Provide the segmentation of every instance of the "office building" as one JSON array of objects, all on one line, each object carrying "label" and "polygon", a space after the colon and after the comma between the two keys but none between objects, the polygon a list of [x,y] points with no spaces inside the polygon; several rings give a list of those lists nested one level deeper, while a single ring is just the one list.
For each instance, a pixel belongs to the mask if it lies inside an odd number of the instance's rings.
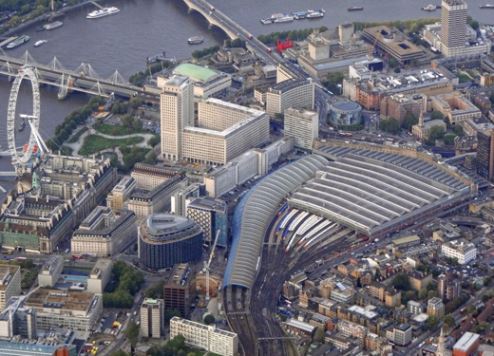
[{"label": "office building", "polygon": [[88,254],[100,257],[112,256],[124,251],[136,241],[137,235],[136,217],[135,213],[129,210],[121,210],[113,211],[110,207],[98,206],[87,217],[73,234],[71,241],[71,250],[73,254]]},{"label": "office building", "polygon": [[221,196],[227,193],[236,187],[255,177],[261,177],[267,174],[275,163],[277,163],[281,157],[293,150],[294,146],[294,139],[291,137],[285,137],[262,149],[252,149],[234,159],[225,165],[217,168],[210,172],[204,175],[203,180],[207,194],[211,197],[216,198]]},{"label": "office building", "polygon": [[[173,75],[186,76],[193,84],[193,93],[195,97],[207,99],[207,98],[225,94],[230,87],[232,82],[231,75],[209,68],[190,63],[182,63],[173,69]],[[158,76],[158,87],[162,87],[162,85],[167,79]]]},{"label": "office building", "polygon": [[315,31],[309,35],[306,41],[307,47],[302,46],[297,59],[298,63],[311,77],[323,79],[327,77],[328,73],[333,72],[343,71],[352,63],[366,59],[367,55],[370,50],[370,46],[363,41],[353,36],[354,32],[354,28],[353,24],[342,24],[338,26],[338,37],[334,36],[334,32],[328,30],[323,32]]},{"label": "office building", "polygon": [[427,69],[404,71],[398,74],[394,74],[377,72],[371,72],[366,68],[359,70],[354,67],[353,75],[343,79],[343,96],[348,97],[349,99],[358,103],[364,108],[368,110],[380,110],[382,101],[384,97],[396,94],[421,94],[429,96],[453,92],[453,79],[448,77],[439,71],[434,69]]},{"label": "office building", "polygon": [[285,110],[289,108],[314,110],[314,104],[315,86],[311,79],[289,79],[279,83],[270,88],[266,94],[266,112],[270,115],[283,114]]},{"label": "office building", "polygon": [[348,101],[338,101],[331,104],[329,110],[329,119],[332,125],[337,128],[345,129],[346,126],[354,126],[362,124],[362,115],[361,117],[362,107],[357,103],[352,101]]},{"label": "office building", "polygon": [[427,102],[427,98],[425,95],[417,94],[394,94],[382,98],[380,105],[380,119],[393,118],[402,123],[408,115],[413,115],[413,117],[418,118],[422,112],[426,111]]},{"label": "office building", "polygon": [[87,291],[96,294],[103,294],[104,290],[106,286],[110,280],[112,275],[112,269],[113,265],[112,260],[108,259],[98,259],[91,271],[87,280]]},{"label": "office building", "polygon": [[444,316],[445,310],[445,306],[441,298],[437,297],[433,297],[428,300],[427,305],[427,314],[431,317],[442,318],[440,317]]},{"label": "office building", "polygon": [[36,315],[33,309],[26,307],[24,303],[26,297],[22,296],[16,296],[10,298],[4,309],[0,314],[0,338],[7,339],[16,336],[24,338],[32,339],[37,337],[36,322]]},{"label": "office building", "polygon": [[410,313],[414,315],[418,315],[422,313],[423,311],[422,304],[419,302],[412,300],[411,300],[407,302],[407,309]]},{"label": "office building", "polygon": [[53,287],[58,280],[62,272],[63,268],[64,261],[63,256],[58,255],[54,255],[47,259],[44,263],[38,275],[38,285],[41,287]]},{"label": "office building", "polygon": [[164,334],[164,301],[161,299],[155,299],[147,298],[143,300],[140,310],[140,328],[141,336],[147,338],[161,338]]},{"label": "office building", "polygon": [[482,114],[479,108],[476,106],[467,98],[462,94],[458,92],[449,93],[433,96],[431,98],[431,106],[433,110],[441,112],[451,125],[456,125],[468,120],[481,118]]},{"label": "office building", "polygon": [[36,324],[37,330],[44,331],[54,330],[63,331],[71,330],[75,333],[76,337],[86,339],[89,335],[91,330],[95,325],[101,316],[103,305],[103,296],[83,291],[62,290],[46,288],[39,288],[26,297],[25,306],[33,309],[36,314]]},{"label": "office building", "polygon": [[116,170],[112,168],[108,159],[98,159],[47,154],[27,180],[18,181],[18,187],[8,194],[1,208],[0,227],[0,242],[3,248],[19,249],[50,254],[55,251],[60,240],[67,238],[86,216],[90,214],[97,205],[103,201],[106,195],[113,187],[117,180]]},{"label": "office building", "polygon": [[192,278],[192,271],[189,265],[184,263],[175,266],[169,278],[164,285],[163,293],[164,299],[164,305],[167,310],[175,309],[180,312],[180,315],[187,317],[190,311],[190,305],[193,298],[194,287],[191,282]]},{"label": "office building", "polygon": [[477,154],[476,161],[477,173],[490,181],[494,181],[494,130],[478,130],[477,133]]},{"label": "office building", "polygon": [[214,326],[210,326],[177,317],[173,317],[170,321],[170,338],[180,335],[185,338],[185,344],[205,350],[212,353],[224,356],[234,356],[238,354],[238,336],[236,333],[220,329]]},{"label": "office building", "polygon": [[313,141],[319,137],[319,116],[317,112],[300,109],[289,108],[284,111],[284,137],[293,137],[295,142],[295,146],[304,149],[311,150],[312,148]]},{"label": "office building", "polygon": [[171,212],[176,215],[186,216],[187,207],[190,202],[191,201],[201,196],[201,192],[203,189],[201,183],[194,183],[181,189],[176,191],[171,197]]},{"label": "office building", "polygon": [[182,158],[182,133],[184,128],[188,126],[193,126],[194,120],[193,85],[191,81],[186,77],[182,76],[173,76],[161,85],[162,92],[160,96],[161,128],[161,152],[165,159],[175,161]]},{"label": "office building", "polygon": [[0,311],[3,310],[10,297],[21,295],[21,275],[19,266],[9,265],[0,265]]},{"label": "office building", "polygon": [[171,267],[178,263],[197,261],[201,258],[202,254],[203,233],[201,227],[193,221],[184,217],[161,213],[162,214],[153,214],[141,223],[138,233],[138,254],[142,265],[155,270]]},{"label": "office building", "polygon": [[78,353],[76,345],[71,343],[74,337],[70,334],[67,338],[66,335],[50,335],[46,337],[30,339],[26,339],[16,336],[7,340],[0,340],[0,356],[77,356]]},{"label": "office building", "polygon": [[401,324],[399,325],[394,327],[389,330],[386,331],[386,337],[395,344],[401,346],[405,346],[409,344],[411,342],[412,338],[412,326],[408,324]]},{"label": "office building", "polygon": [[164,159],[175,161],[183,159],[210,164],[224,164],[251,148],[256,147],[268,141],[269,137],[269,118],[264,112],[216,99],[209,99],[199,102],[197,106],[197,125],[195,124],[193,96],[189,94],[191,85],[186,77],[174,76],[163,84],[163,91],[161,95],[161,148]]},{"label": "office building", "polygon": [[138,188],[151,191],[163,183],[175,177],[180,175],[178,170],[174,169],[171,167],[162,167],[139,162],[135,164],[133,169],[131,172],[131,176],[136,182],[137,189]]},{"label": "office building", "polygon": [[199,198],[194,200],[187,205],[186,216],[197,223],[202,228],[203,234],[203,242],[212,245],[219,230],[217,245],[223,247],[227,247],[228,231],[228,216],[226,203],[223,200],[206,197],[208,198]]},{"label": "office building", "polygon": [[463,0],[443,0],[441,6],[441,33],[442,53],[446,56],[450,56],[454,54],[456,50],[465,47],[466,35],[466,29],[468,9],[467,3]]},{"label": "office building", "polygon": [[454,240],[442,244],[441,249],[441,253],[446,257],[456,259],[458,263],[462,265],[467,264],[476,259],[477,253],[477,249],[473,243],[462,240]]},{"label": "office building", "polygon": [[466,332],[453,346],[453,356],[468,356],[472,355],[476,352],[479,347],[480,343],[480,335],[475,333],[470,332]]},{"label": "office building", "polygon": [[130,195],[134,189],[137,185],[137,183],[132,177],[128,176],[124,176],[112,190],[107,196],[107,206],[114,210],[120,210],[125,208],[125,204]]},{"label": "office building", "polygon": [[396,29],[383,25],[371,27],[365,28],[362,32],[362,38],[369,42],[376,49],[387,54],[401,64],[407,64],[416,61],[423,60],[425,57],[425,53],[421,48],[409,41],[403,33]]},{"label": "office building", "polygon": [[188,182],[187,178],[177,175],[160,184],[152,190],[148,190],[139,188],[134,189],[128,201],[127,206],[129,210],[133,211],[138,219],[145,219],[151,215],[157,213],[161,213],[170,209],[172,195],[179,190],[184,188]]},{"label": "office building", "polygon": [[459,280],[455,278],[448,274],[440,274],[437,279],[437,291],[439,297],[446,301],[450,301],[460,297],[461,291],[461,284]]}]

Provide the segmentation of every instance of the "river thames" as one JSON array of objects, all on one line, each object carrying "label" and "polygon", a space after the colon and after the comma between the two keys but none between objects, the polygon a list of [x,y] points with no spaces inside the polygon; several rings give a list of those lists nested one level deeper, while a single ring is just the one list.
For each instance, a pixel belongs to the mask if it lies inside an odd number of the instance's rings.
[{"label": "river thames", "polygon": [[[8,55],[21,56],[27,49],[38,63],[48,63],[55,55],[66,68],[74,69],[82,62],[90,63],[96,72],[103,78],[107,78],[117,69],[126,79],[134,72],[144,69],[146,57],[165,51],[167,56],[181,59],[189,56],[193,50],[221,43],[226,38],[220,30],[209,30],[206,21],[196,13],[189,15],[180,0],[121,0],[105,2],[119,7],[121,11],[116,15],[94,20],[88,20],[84,17],[88,11],[92,10],[91,6],[71,12],[63,18],[64,26],[53,31],[37,32],[34,27],[24,32],[32,37],[31,41],[14,50],[8,51]],[[431,13],[423,12],[420,8],[433,0],[227,0],[211,0],[214,6],[230,16],[255,35],[281,30],[325,26],[331,28],[343,22],[393,20],[441,16],[439,11]],[[67,114],[87,101],[84,95],[73,94],[63,102],[58,101],[54,90],[42,89],[41,106],[41,133],[47,138],[53,134],[54,127],[63,120]],[[276,12],[289,12],[309,8],[317,9],[324,8],[326,13],[324,18],[316,20],[303,20],[282,24],[262,25],[259,19]],[[4,79],[0,79],[0,143],[5,148],[5,122],[10,83]],[[494,22],[494,11],[480,10],[479,6],[486,0],[469,0],[470,15],[484,23]],[[27,85],[22,87],[18,107],[18,112],[30,113],[30,91]],[[200,46],[189,46],[186,39],[195,35],[202,35],[206,41]],[[363,6],[365,11],[355,12],[347,12],[347,6]],[[47,43],[37,48],[33,47],[33,43],[40,39],[47,39]]]}]

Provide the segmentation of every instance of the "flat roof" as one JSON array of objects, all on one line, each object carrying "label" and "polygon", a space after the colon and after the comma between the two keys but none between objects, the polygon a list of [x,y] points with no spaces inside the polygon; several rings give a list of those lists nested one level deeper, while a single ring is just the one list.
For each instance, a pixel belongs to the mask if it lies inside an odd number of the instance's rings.
[{"label": "flat roof", "polygon": [[210,68],[190,63],[182,63],[173,70],[173,74],[179,75],[186,76],[195,81],[207,82],[214,77],[218,75],[218,72]]},{"label": "flat roof", "polygon": [[471,347],[479,340],[480,336],[479,334],[474,333],[470,332],[466,332],[455,344],[453,348],[454,350],[458,350],[466,352],[468,352]]}]

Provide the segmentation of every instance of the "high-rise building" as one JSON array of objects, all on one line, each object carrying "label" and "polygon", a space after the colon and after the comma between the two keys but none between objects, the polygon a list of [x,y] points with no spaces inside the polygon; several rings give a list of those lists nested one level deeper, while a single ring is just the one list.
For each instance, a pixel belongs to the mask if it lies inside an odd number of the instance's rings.
[{"label": "high-rise building", "polygon": [[467,15],[468,6],[464,0],[442,0],[441,27],[441,33],[442,53],[446,56],[454,55],[458,49],[465,48]]},{"label": "high-rise building", "polygon": [[311,150],[312,148],[313,141],[319,137],[319,118],[316,112],[300,109],[288,108],[284,113],[284,133],[285,137],[293,137],[295,140],[295,146],[305,149]]},{"label": "high-rise building", "polygon": [[270,115],[282,114],[288,107],[299,108],[303,108],[311,110],[314,108],[315,86],[311,79],[290,79],[279,83],[270,88],[266,94],[266,112]]},{"label": "high-rise building", "polygon": [[0,267],[0,310],[3,310],[10,297],[17,296],[21,294],[21,279],[20,266],[15,266],[5,265]]},{"label": "high-rise building", "polygon": [[184,337],[186,344],[206,350],[212,353],[224,356],[234,356],[238,354],[238,336],[236,333],[220,329],[214,326],[210,326],[177,317],[173,317],[170,321],[170,338],[180,335]]},{"label": "high-rise building", "polygon": [[161,299],[156,299],[146,298],[143,302],[140,309],[140,326],[141,336],[148,338],[159,338],[163,336],[164,322],[164,301]]},{"label": "high-rise building", "polygon": [[192,272],[188,264],[177,264],[174,268],[168,281],[165,283],[163,292],[165,309],[170,310],[174,309],[180,312],[181,315],[185,317],[189,314],[192,297],[192,288],[191,282],[192,276]]},{"label": "high-rise building", "polygon": [[193,125],[194,115],[193,92],[193,85],[187,77],[175,75],[163,83],[162,90],[160,97],[161,125],[161,152],[166,159],[173,160],[177,160],[181,158],[182,154],[182,135],[184,127]]},{"label": "high-rise building", "polygon": [[478,131],[477,134],[477,173],[488,180],[493,181],[494,177],[494,130],[487,131]]},{"label": "high-rise building", "polygon": [[269,139],[269,117],[262,111],[212,98],[197,102],[197,118],[194,112],[194,99],[190,91],[191,84],[185,77],[173,76],[162,84],[161,105],[161,152],[164,158],[173,161],[184,159],[194,162],[202,162],[208,164],[224,164],[248,150],[266,143]]},{"label": "high-rise building", "polygon": [[445,306],[440,297],[434,297],[430,299],[429,298],[427,305],[427,314],[430,316],[437,317],[435,318],[440,318],[444,316],[445,310]]},{"label": "high-rise building", "polygon": [[220,246],[226,247],[228,234],[228,223],[227,208],[226,204],[223,200],[210,198],[199,198],[192,201],[187,207],[187,217],[192,220],[193,220],[202,228],[203,232],[204,242],[212,245],[216,236],[217,231],[220,231],[217,244]]}]

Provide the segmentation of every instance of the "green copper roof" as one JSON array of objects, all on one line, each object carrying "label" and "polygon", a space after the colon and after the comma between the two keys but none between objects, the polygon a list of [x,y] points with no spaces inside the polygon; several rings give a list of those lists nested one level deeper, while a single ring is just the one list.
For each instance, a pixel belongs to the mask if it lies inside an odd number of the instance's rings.
[{"label": "green copper roof", "polygon": [[206,82],[218,73],[211,69],[193,64],[187,63],[183,63],[185,64],[181,64],[174,69],[174,74],[181,75],[189,77],[193,81],[199,81]]}]

